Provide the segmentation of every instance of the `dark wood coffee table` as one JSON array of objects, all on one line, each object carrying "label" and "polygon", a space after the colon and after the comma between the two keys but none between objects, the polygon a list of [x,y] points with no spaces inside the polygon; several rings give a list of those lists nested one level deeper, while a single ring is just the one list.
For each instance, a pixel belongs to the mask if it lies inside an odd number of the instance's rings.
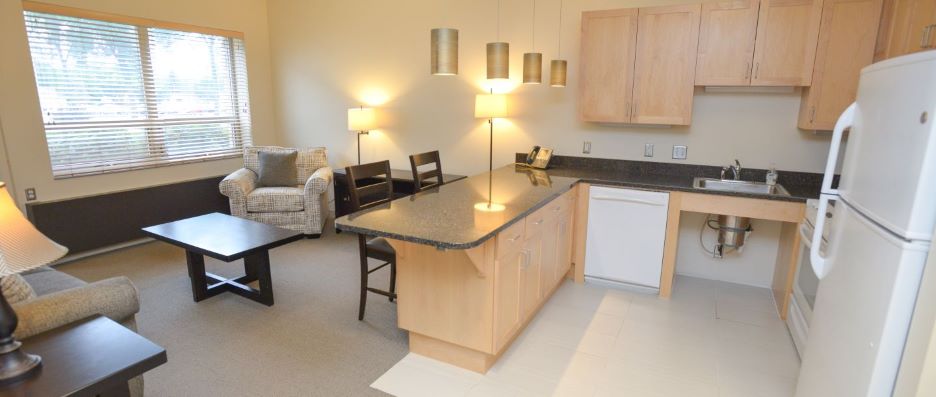
[{"label": "dark wood coffee table", "polygon": [[96,316],[68,324],[23,340],[22,351],[42,357],[42,368],[34,375],[12,384],[0,386],[0,396],[129,396],[128,380],[167,362],[166,350],[145,338],[106,317]]},{"label": "dark wood coffee table", "polygon": [[[213,213],[149,227],[142,229],[145,234],[154,238],[185,249],[189,275],[191,281],[194,301],[198,302],[224,292],[230,292],[269,306],[274,304],[269,258],[269,250],[303,238],[302,233],[257,222],[219,213]],[[245,276],[228,280],[205,271],[204,255],[226,262],[244,259]],[[246,285],[254,281],[259,281],[259,290]]]}]

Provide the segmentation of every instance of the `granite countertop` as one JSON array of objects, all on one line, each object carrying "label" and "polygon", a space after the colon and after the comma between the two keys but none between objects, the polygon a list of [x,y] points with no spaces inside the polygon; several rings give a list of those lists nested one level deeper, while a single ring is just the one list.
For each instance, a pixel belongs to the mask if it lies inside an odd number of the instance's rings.
[{"label": "granite countertop", "polygon": [[[698,177],[719,177],[720,167],[665,163],[555,156],[548,170],[537,170],[511,165],[500,168],[393,201],[383,205],[338,218],[336,222],[337,229],[435,246],[446,249],[466,249],[478,246],[501,231],[570,189],[578,182],[656,190],[680,191],[785,201],[802,202],[819,196],[822,174],[780,171],[778,181],[791,195],[766,195],[726,192],[704,191],[693,188],[693,178]],[[743,180],[763,180],[767,170],[746,169],[741,172]],[[504,206],[500,211],[482,211],[489,200],[489,185],[491,202]]]}]

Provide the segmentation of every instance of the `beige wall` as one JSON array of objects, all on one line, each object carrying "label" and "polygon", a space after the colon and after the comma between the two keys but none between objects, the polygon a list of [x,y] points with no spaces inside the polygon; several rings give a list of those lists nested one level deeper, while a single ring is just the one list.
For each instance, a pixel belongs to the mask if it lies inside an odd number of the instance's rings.
[{"label": "beige wall", "polygon": [[[322,145],[329,148],[331,165],[342,167],[355,162],[355,136],[346,130],[346,109],[361,104],[379,105],[382,129],[362,139],[363,162],[390,159],[394,168],[408,169],[408,154],[440,149],[445,171],[472,175],[487,169],[488,125],[473,117],[474,95],[482,93],[485,74],[485,42],[496,41],[497,1],[416,0],[402,1],[369,0],[319,1],[269,0],[269,10],[278,131],[283,145]],[[562,33],[562,55],[569,61],[569,86],[555,89],[547,85],[517,86],[511,93],[510,118],[495,131],[495,166],[513,162],[513,153],[526,151],[534,144],[555,148],[557,154],[582,156],[582,141],[592,141],[592,157],[643,160],[644,143],[655,143],[655,161],[671,161],[672,144],[688,145],[688,164],[728,165],[736,157],[747,167],[822,172],[830,138],[798,130],[795,125],[800,101],[798,90],[784,93],[759,93],[755,92],[709,93],[697,88],[691,127],[660,128],[582,123],[577,119],[578,55],[581,11],[691,2],[686,0],[565,0]],[[755,222],[756,230],[744,252],[718,260],[710,258],[697,246],[702,214],[690,214],[681,226],[678,273],[761,286],[770,285],[780,225],[773,222]],[[530,51],[532,0],[502,0],[501,40],[511,43],[511,76],[514,81],[521,79],[522,53]],[[429,31],[435,27],[452,27],[460,30],[459,75],[451,77],[429,75]],[[536,49],[544,54],[544,65],[556,56],[560,0],[537,0]]]},{"label": "beige wall", "polygon": [[[11,168],[19,203],[24,202],[24,190],[29,187],[36,187],[40,200],[52,200],[167,183],[229,173],[241,165],[241,160],[233,159],[110,174],[57,180],[53,179],[43,131],[41,114],[28,47],[20,0],[0,0],[0,94],[0,121],[10,157]],[[249,74],[254,142],[262,144],[275,143],[272,84],[266,2],[261,0],[55,0],[46,2],[103,12],[218,28],[244,32]],[[0,165],[0,177],[5,172]]]},{"label": "beige wall", "polygon": [[[278,128],[283,144],[328,146],[333,165],[344,166],[354,161],[354,136],[346,130],[346,108],[364,103],[379,105],[382,121],[380,133],[362,139],[364,162],[389,159],[395,168],[407,168],[407,154],[436,149],[441,150],[446,171],[472,174],[486,169],[488,135],[485,122],[473,118],[474,94],[481,93],[485,72],[485,42],[495,41],[497,1],[413,0],[403,2],[374,0],[316,1],[269,0],[269,10]],[[766,168],[775,163],[780,169],[821,172],[826,156],[829,138],[800,131],[795,127],[800,93],[707,93],[698,88],[691,127],[658,128],[581,123],[576,116],[578,80],[578,45],[581,11],[673,3],[679,0],[567,0],[563,14],[562,54],[569,62],[569,87],[553,89],[547,85],[520,86],[511,92],[511,118],[495,132],[495,164],[511,163],[513,152],[526,151],[533,143],[556,148],[558,154],[581,155],[582,141],[592,141],[592,157],[643,160],[644,143],[656,144],[655,161],[670,161],[672,144],[688,144],[688,163],[723,165],[738,157],[745,166]],[[511,76],[516,82],[521,78],[522,53],[530,50],[531,0],[502,0],[501,40],[511,43]],[[460,29],[460,74],[451,78],[429,75],[429,31],[435,27],[451,27]],[[536,28],[537,49],[544,53],[544,64],[556,56],[559,0],[538,0]]]}]

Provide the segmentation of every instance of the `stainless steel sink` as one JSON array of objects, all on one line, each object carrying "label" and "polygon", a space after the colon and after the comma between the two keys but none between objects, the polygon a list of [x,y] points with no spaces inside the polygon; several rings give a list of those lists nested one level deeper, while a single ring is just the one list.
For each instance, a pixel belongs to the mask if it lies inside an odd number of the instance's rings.
[{"label": "stainless steel sink", "polygon": [[693,187],[697,189],[714,191],[769,195],[777,195],[790,196],[789,192],[779,184],[773,185],[768,185],[762,182],[731,180],[725,180],[714,178],[708,178],[698,177],[694,179]]}]

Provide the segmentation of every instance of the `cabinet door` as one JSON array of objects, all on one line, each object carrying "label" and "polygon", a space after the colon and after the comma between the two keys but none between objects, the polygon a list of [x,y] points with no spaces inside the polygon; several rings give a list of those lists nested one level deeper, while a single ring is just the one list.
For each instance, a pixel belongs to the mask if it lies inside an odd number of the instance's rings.
[{"label": "cabinet door", "polygon": [[538,234],[528,237],[524,244],[525,260],[521,263],[520,278],[520,292],[521,322],[531,316],[541,300],[542,295],[540,278],[541,274],[542,258],[542,234]]},{"label": "cabinet door", "polygon": [[[551,213],[543,230],[542,239],[542,253],[541,262],[540,293],[541,297],[545,296],[555,285],[556,279],[556,275],[559,270],[560,262],[559,218],[557,213]],[[560,198],[555,201],[560,201]]]},{"label": "cabinet door", "polygon": [[582,17],[580,59],[580,101],[579,106],[580,118],[584,121],[629,123],[631,118],[634,70],[635,44],[637,33],[637,9],[624,9],[607,11],[583,12]]},{"label": "cabinet door", "polygon": [[910,53],[936,48],[936,0],[896,0],[894,6],[894,17],[891,23],[891,34],[887,54],[888,58],[894,57]]},{"label": "cabinet door", "polygon": [[761,0],[754,56],[754,73],[751,85],[759,86],[810,86],[819,31],[822,8],[822,0]]},{"label": "cabinet door", "polygon": [[695,3],[694,5],[642,8],[638,10],[637,52],[635,66],[633,123],[646,124],[688,125],[691,119],[701,6]]},{"label": "cabinet door", "polygon": [[749,85],[752,71],[759,4],[759,0],[740,0],[724,2],[702,3],[698,56],[695,80],[695,85],[744,86]]},{"label": "cabinet door", "polygon": [[877,35],[877,29],[883,2],[882,0],[824,0],[821,28],[811,86],[803,89],[798,126],[803,129],[820,130],[832,130],[840,114],[855,100],[861,68],[872,63]]},{"label": "cabinet door", "polygon": [[507,343],[519,328],[521,323],[520,289],[521,267],[526,261],[525,251],[521,249],[515,249],[498,256],[495,266],[494,282],[495,286],[494,293],[494,351],[500,351]]}]

